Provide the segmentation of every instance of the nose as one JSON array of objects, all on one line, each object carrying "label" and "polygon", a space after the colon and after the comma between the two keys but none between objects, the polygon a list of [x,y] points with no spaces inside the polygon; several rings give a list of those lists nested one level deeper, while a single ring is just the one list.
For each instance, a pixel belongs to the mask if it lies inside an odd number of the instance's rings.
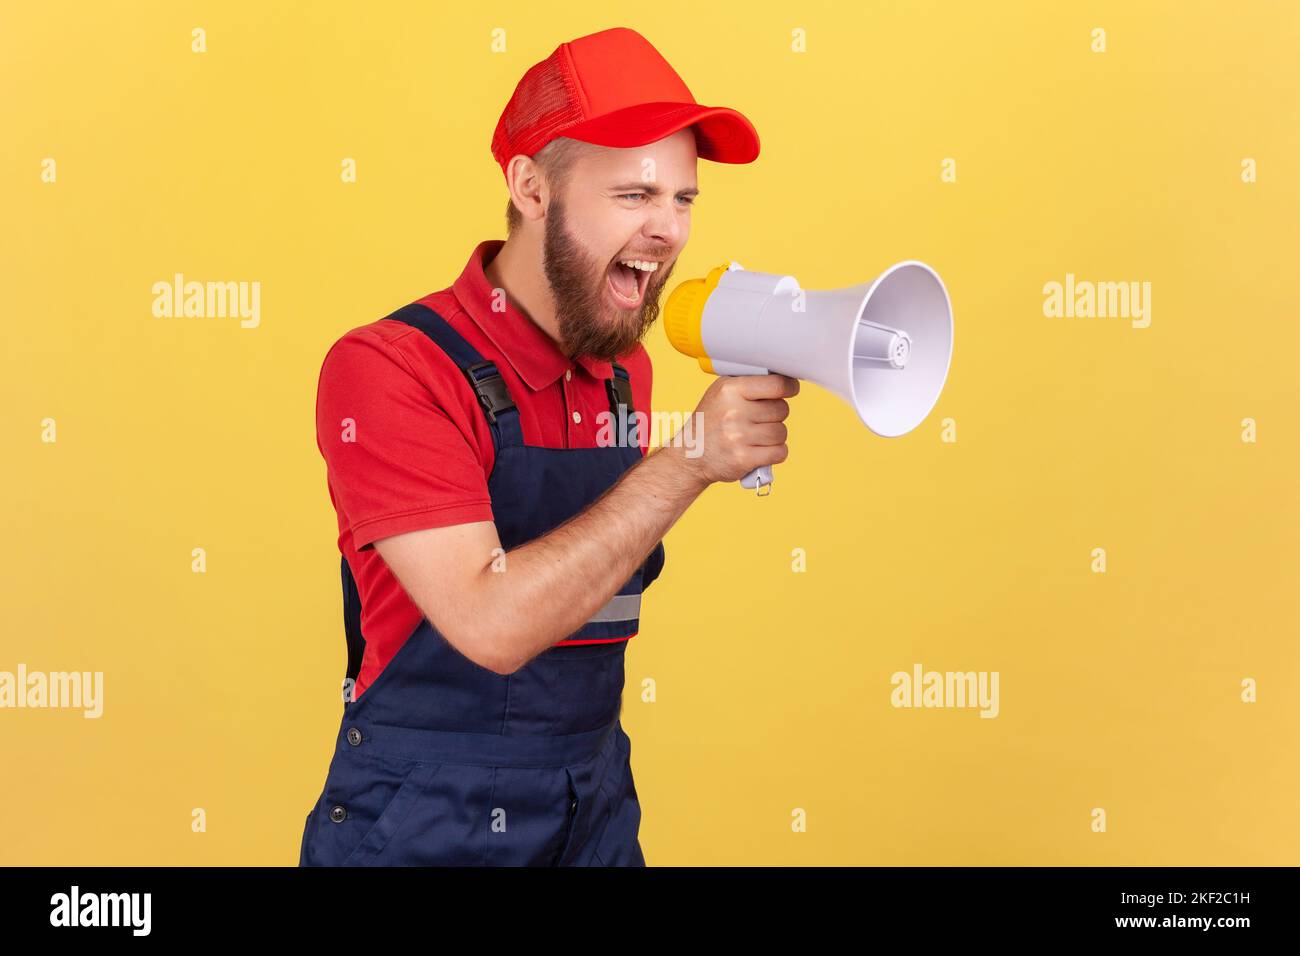
[{"label": "nose", "polygon": [[681,240],[685,226],[682,214],[674,206],[676,201],[670,196],[665,201],[654,204],[652,211],[643,228],[643,233],[646,237],[669,246],[673,250],[677,249]]}]

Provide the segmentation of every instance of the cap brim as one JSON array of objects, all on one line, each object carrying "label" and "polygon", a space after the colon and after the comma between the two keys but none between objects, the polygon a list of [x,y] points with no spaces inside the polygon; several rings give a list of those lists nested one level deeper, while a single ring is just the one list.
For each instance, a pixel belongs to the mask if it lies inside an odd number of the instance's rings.
[{"label": "cap brim", "polygon": [[612,112],[559,131],[557,135],[612,148],[630,148],[655,142],[689,126],[695,126],[698,157],[716,162],[740,164],[753,162],[759,155],[760,143],[757,131],[746,117],[731,108],[677,103],[645,103]]}]

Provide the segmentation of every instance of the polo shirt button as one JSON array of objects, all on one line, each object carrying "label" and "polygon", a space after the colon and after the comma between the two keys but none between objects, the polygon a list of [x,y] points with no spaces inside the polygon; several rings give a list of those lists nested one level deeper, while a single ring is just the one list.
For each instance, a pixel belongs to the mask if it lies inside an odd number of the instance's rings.
[{"label": "polo shirt button", "polygon": [[566,369],[565,374],[565,380],[567,381],[571,380],[572,376],[572,369]]},{"label": "polo shirt button", "polygon": [[346,820],[347,814],[345,808],[339,805],[335,805],[330,812],[330,818],[333,823],[341,823]]},{"label": "polo shirt button", "polygon": [[581,413],[575,410],[572,414],[573,420],[576,423],[581,423]]},{"label": "polo shirt button", "polygon": [[362,735],[359,729],[354,727],[348,729],[346,736],[348,743],[354,747],[359,745],[362,740]]}]

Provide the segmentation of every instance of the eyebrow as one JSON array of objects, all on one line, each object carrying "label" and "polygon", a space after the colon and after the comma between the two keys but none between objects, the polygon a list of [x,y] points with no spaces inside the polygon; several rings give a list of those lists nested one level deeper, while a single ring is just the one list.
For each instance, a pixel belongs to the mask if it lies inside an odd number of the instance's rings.
[{"label": "eyebrow", "polygon": [[[643,192],[656,197],[662,194],[664,190],[656,184],[637,181],[632,181],[611,186],[611,190],[618,193],[636,191]],[[700,191],[697,187],[690,187],[678,191],[676,195],[698,196]]]}]

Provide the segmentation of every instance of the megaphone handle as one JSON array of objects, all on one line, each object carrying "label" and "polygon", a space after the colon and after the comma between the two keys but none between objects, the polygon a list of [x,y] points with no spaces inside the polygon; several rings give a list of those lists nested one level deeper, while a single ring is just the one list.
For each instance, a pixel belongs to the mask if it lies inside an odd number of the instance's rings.
[{"label": "megaphone handle", "polygon": [[765,465],[750,472],[741,479],[741,487],[748,489],[756,489],[759,496],[765,496],[770,494],[773,477],[772,466]]},{"label": "megaphone handle", "polygon": [[[772,466],[768,465],[753,470],[744,476],[740,482],[741,486],[746,489],[756,489],[758,496],[766,496],[770,494],[773,480]],[[718,370],[721,374],[734,375],[764,375],[771,374],[772,370],[768,368],[721,362],[715,360],[714,366],[726,366]]]}]

